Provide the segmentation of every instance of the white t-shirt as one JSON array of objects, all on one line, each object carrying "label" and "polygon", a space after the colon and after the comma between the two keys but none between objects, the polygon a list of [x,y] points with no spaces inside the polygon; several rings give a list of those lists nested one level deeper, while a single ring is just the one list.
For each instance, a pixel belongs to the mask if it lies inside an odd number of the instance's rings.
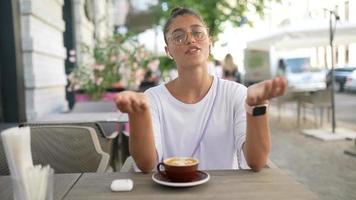
[{"label": "white t-shirt", "polygon": [[[174,156],[191,156],[200,139],[211,108],[212,110],[211,119],[207,125],[206,132],[196,152],[193,156],[199,160],[199,169],[205,170],[222,169],[231,169],[248,168],[242,151],[242,147],[245,141],[246,129],[246,114],[244,106],[247,91],[246,87],[238,83],[221,79],[214,78],[212,86],[205,97],[200,101],[194,104],[187,104],[180,101],[173,97],[164,84],[148,89],[145,93],[149,98],[152,117],[154,140],[159,161]],[[212,108],[214,98],[216,98],[215,106]]]}]

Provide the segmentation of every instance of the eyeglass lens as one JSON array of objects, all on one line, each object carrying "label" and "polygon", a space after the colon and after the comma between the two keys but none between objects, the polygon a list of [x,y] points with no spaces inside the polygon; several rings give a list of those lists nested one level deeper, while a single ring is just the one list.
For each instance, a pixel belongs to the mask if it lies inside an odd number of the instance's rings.
[{"label": "eyeglass lens", "polygon": [[190,33],[190,37],[191,35],[195,40],[200,41],[204,40],[205,39],[207,35],[207,31],[205,28],[201,27],[195,27],[197,28],[193,28],[191,32],[188,32],[181,30],[176,31],[173,33],[172,34],[171,38],[173,42],[179,45],[179,44],[183,44],[187,42],[188,38],[188,34]]}]

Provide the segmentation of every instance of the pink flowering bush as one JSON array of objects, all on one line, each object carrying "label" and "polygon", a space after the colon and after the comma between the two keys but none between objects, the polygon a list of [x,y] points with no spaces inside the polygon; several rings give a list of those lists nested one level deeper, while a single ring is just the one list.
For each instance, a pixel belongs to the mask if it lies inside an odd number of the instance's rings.
[{"label": "pink flowering bush", "polygon": [[126,35],[116,34],[111,38],[103,42],[98,42],[93,49],[83,45],[82,53],[81,55],[85,60],[81,65],[76,67],[73,72],[69,74],[68,79],[70,83],[69,90],[80,91],[89,94],[92,100],[100,99],[102,94],[108,89],[110,89],[115,83],[122,82],[123,86],[129,89],[135,89],[143,78],[144,71],[149,68],[157,68],[159,64],[159,60],[142,45],[139,43],[134,35],[124,34]]}]

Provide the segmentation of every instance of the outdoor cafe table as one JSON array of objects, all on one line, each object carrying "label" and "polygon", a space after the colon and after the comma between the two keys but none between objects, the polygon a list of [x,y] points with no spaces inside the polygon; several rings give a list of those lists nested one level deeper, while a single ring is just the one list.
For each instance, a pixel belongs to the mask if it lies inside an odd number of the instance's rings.
[{"label": "outdoor cafe table", "polygon": [[[159,185],[151,180],[152,174],[132,173],[84,173],[75,184],[65,197],[64,199],[73,200],[98,200],[103,199],[107,200],[114,199],[130,199],[135,200],[139,199],[150,200],[163,199],[167,200],[172,199],[217,199],[255,200],[259,199],[268,200],[315,200],[319,199],[314,194],[307,190],[299,183],[279,169],[267,168],[258,173],[246,170],[206,171],[211,175],[210,180],[206,183],[198,186],[185,188],[172,188]],[[110,187],[111,182],[115,179],[125,179],[127,178],[133,179],[134,185],[133,190],[129,192],[111,192]]]},{"label": "outdoor cafe table", "polygon": [[128,117],[126,113],[122,113],[118,111],[114,112],[96,112],[76,113],[61,113],[48,115],[44,117],[37,119],[36,118],[36,122],[87,122],[104,121],[108,121],[122,123],[128,122]]},{"label": "outdoor cafe table", "polygon": [[91,122],[104,121],[113,122],[124,123],[128,122],[128,115],[119,111],[113,102],[105,102],[101,101],[95,102],[77,102],[71,112],[65,113],[56,113],[44,116],[36,120],[36,122]]},{"label": "outdoor cafe table", "polygon": [[[55,200],[59,200],[64,198],[64,197],[81,175],[80,173],[74,173],[72,174],[55,174],[54,177],[54,184],[53,189],[54,193],[53,198]],[[11,177],[9,176],[0,176],[0,199],[3,200],[13,200],[13,195]]]}]

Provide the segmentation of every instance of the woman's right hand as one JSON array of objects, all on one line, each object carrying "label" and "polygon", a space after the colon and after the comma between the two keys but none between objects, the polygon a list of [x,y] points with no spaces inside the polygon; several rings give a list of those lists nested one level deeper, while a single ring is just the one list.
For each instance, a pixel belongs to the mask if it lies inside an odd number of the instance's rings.
[{"label": "woman's right hand", "polygon": [[149,105],[148,100],[145,94],[131,91],[125,91],[120,93],[115,97],[114,101],[118,109],[122,112],[130,114],[137,114],[142,113],[148,110],[149,109]]},{"label": "woman's right hand", "polygon": [[131,91],[120,92],[120,93],[116,95],[114,101],[117,107],[121,112],[128,113],[130,129],[129,146],[130,155],[133,157],[138,168],[144,173],[151,172],[155,166],[157,158],[154,140],[153,135],[153,131],[150,112],[149,108],[149,104],[148,97],[144,93],[140,93]]}]

